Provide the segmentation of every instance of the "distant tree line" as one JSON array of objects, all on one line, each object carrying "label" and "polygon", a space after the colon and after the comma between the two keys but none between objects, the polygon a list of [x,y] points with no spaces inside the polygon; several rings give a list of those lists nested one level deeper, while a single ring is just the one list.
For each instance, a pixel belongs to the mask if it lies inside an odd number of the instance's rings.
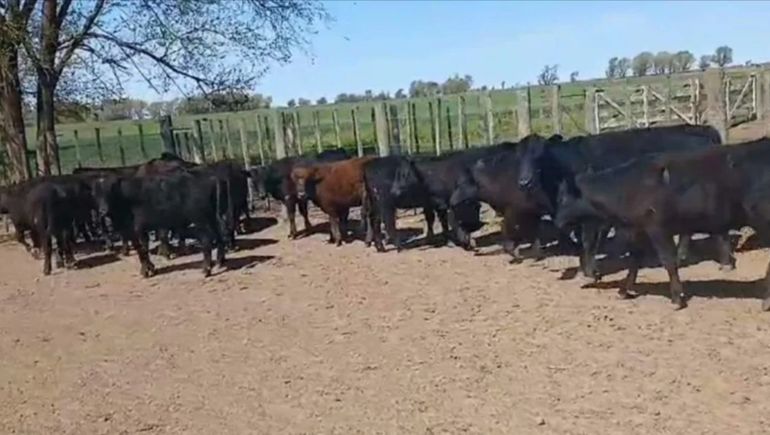
[{"label": "distant tree line", "polygon": [[[696,58],[694,54],[686,49],[676,52],[661,51],[655,54],[648,51],[641,52],[632,58],[624,57],[611,57],[604,75],[608,78],[624,78],[630,76],[640,77],[650,75],[660,75],[690,71],[696,65]],[[724,67],[733,63],[733,49],[728,46],[719,46],[714,53],[700,56],[697,67],[704,70],[712,66]]]}]

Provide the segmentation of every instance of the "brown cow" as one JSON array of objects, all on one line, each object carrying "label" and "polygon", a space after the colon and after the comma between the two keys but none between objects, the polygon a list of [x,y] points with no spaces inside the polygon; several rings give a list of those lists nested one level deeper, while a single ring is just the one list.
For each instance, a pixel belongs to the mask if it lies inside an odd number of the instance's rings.
[{"label": "brown cow", "polygon": [[292,170],[291,177],[296,186],[297,195],[301,200],[308,197],[330,217],[331,241],[340,246],[342,242],[342,236],[346,231],[346,226],[349,208],[362,205],[364,191],[364,165],[377,157],[362,157],[343,161],[296,167]]}]

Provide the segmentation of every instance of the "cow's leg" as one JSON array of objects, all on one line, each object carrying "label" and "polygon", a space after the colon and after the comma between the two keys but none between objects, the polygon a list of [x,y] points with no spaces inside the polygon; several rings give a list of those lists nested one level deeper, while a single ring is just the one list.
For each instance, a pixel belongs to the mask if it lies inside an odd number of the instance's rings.
[{"label": "cow's leg", "polygon": [[349,209],[347,209],[338,211],[339,221],[338,227],[343,242],[348,243],[350,240],[349,227],[348,223],[349,217]]},{"label": "cow's leg", "polygon": [[434,229],[435,216],[435,212],[432,207],[428,206],[429,207],[424,207],[423,212],[425,216],[426,226],[426,236],[425,236],[427,240],[431,241],[435,238]]},{"label": "cow's leg", "polygon": [[158,249],[158,255],[170,260],[172,256],[171,250],[169,242],[169,231],[165,229],[156,230],[156,236],[160,242]]},{"label": "cow's leg", "polygon": [[437,239],[437,243],[442,245],[448,243],[450,236],[450,231],[448,222],[447,211],[446,209],[437,209],[436,212],[438,216],[440,224],[442,228],[442,237],[439,239]]},{"label": "cow's leg", "polygon": [[461,227],[460,222],[456,219],[455,214],[452,210],[449,210],[448,215],[449,221],[449,225],[456,239],[456,243],[463,248],[467,250],[473,250],[474,248],[472,239],[470,234]]},{"label": "cow's leg", "polygon": [[665,233],[663,230],[656,228],[646,230],[661,262],[665,268],[670,278],[670,283],[671,301],[680,309],[685,308],[687,304],[686,297],[683,287],[679,277],[676,254],[676,247],[672,235]]},{"label": "cow's leg", "polygon": [[762,311],[770,311],[770,261],[768,264],[764,280],[766,289],[765,292],[762,304]]},{"label": "cow's leg", "polygon": [[506,208],[503,212],[503,220],[501,224],[502,247],[504,251],[512,257],[510,263],[512,264],[521,262],[523,258],[520,252],[521,248],[518,243],[517,218],[515,211],[511,208]]},{"label": "cow's leg", "polygon": [[729,233],[725,232],[725,233],[714,235],[714,240],[717,245],[718,257],[718,261],[720,265],[720,270],[725,271],[730,271],[735,269],[736,260],[732,253],[732,247],[730,242]]},{"label": "cow's leg", "polygon": [[689,248],[691,240],[692,235],[688,233],[682,233],[679,238],[677,250],[677,258],[681,265],[686,261],[689,255]]},{"label": "cow's leg", "polygon": [[340,225],[340,218],[336,212],[332,212],[334,213],[329,214],[330,236],[331,237],[330,242],[335,243],[337,247],[342,245],[342,237]]},{"label": "cow's leg", "polygon": [[226,250],[224,241],[220,232],[214,227],[214,240],[215,246],[217,250],[216,265],[219,267],[223,267],[225,262],[225,256]]},{"label": "cow's leg", "polygon": [[288,237],[291,239],[295,239],[297,236],[297,232],[295,218],[296,211],[297,205],[297,200],[292,196],[287,196],[283,202],[286,214],[286,218],[289,224],[289,233]]},{"label": "cow's leg", "polygon": [[143,277],[148,278],[155,273],[155,268],[149,257],[149,233],[140,228],[131,235],[131,240],[140,262],[140,272]]},{"label": "cow's leg", "polygon": [[300,213],[303,217],[304,229],[305,234],[310,234],[313,227],[309,219],[308,208],[308,200],[298,200],[298,206]]},{"label": "cow's leg", "polygon": [[64,268],[65,262],[64,256],[65,254],[65,239],[63,236],[63,231],[57,231],[54,237],[55,242],[56,240],[55,260],[55,264],[58,269]]},{"label": "cow's leg", "polygon": [[[385,232],[388,238],[388,242],[396,247],[397,251],[401,251],[402,245],[396,225],[396,207],[391,202],[387,202],[381,205],[379,215],[385,228]],[[377,223],[378,222],[377,232],[381,235],[380,220],[378,217]],[[432,228],[429,233],[432,238]],[[381,250],[379,246],[377,250]]]},{"label": "cow's leg", "polygon": [[[212,256],[211,254],[212,248],[212,228],[201,228],[198,236],[203,255],[202,270],[204,277],[208,277],[211,275],[212,263]],[[224,253],[223,247],[220,252]],[[215,227],[213,230],[216,233]]]},{"label": "cow's leg", "polygon": [[599,249],[601,242],[606,236],[609,229],[607,226],[598,224],[593,222],[581,224],[581,231],[582,251],[580,259],[581,270],[585,276],[597,282],[600,278],[596,263],[596,255]]},{"label": "cow's leg", "polygon": [[641,262],[644,257],[644,250],[641,244],[641,236],[637,234],[632,239],[629,248],[629,258],[628,273],[624,282],[618,292],[619,297],[623,299],[629,299],[633,297],[631,293],[636,282]]},{"label": "cow's leg", "polygon": [[66,229],[62,232],[61,237],[63,241],[62,247],[63,251],[63,256],[64,264],[65,268],[70,269],[74,268],[76,263],[74,256],[73,247],[75,242],[73,233],[71,233],[69,229]]},{"label": "cow's leg", "polygon": [[50,275],[52,268],[51,262],[52,252],[52,241],[50,235],[42,231],[40,238],[40,243],[43,256],[43,275]]}]

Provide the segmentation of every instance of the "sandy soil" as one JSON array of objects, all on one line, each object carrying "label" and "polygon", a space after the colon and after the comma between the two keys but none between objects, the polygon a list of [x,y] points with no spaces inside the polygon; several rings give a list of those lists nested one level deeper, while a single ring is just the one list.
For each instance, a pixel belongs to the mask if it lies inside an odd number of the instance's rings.
[{"label": "sandy soil", "polygon": [[[572,433],[576,434],[689,433],[764,433],[770,420],[770,314],[760,312],[759,282],[768,260],[768,251],[756,250],[739,254],[737,271],[722,273],[711,260],[686,268],[682,274],[694,296],[688,309],[676,313],[666,298],[666,274],[659,268],[645,270],[639,275],[646,295],[631,301],[616,300],[614,283],[623,273],[610,274],[599,286],[583,287],[574,274],[575,258],[559,257],[512,266],[491,244],[479,256],[451,247],[418,246],[405,252],[377,254],[358,241],[339,249],[327,244],[323,233],[292,242],[285,240],[286,227],[281,223],[245,237],[227,269],[203,280],[195,254],[167,262],[157,259],[161,274],[146,281],[138,276],[137,260],[100,253],[80,256],[83,269],[41,277],[41,266],[15,244],[0,245],[0,433],[126,434],[139,433]],[[420,222],[413,218],[400,225],[420,229]]]}]

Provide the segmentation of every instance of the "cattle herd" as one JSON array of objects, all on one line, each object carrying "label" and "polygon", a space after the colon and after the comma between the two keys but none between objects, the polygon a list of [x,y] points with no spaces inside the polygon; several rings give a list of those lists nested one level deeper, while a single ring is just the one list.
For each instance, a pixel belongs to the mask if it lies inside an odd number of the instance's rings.
[{"label": "cattle herd", "polygon": [[[629,273],[619,292],[621,297],[631,297],[643,254],[651,246],[670,277],[671,302],[682,309],[688,300],[678,273],[678,264],[688,256],[688,243],[693,233],[706,233],[714,240],[718,261],[725,268],[736,267],[728,232],[750,226],[765,240],[770,234],[770,138],[725,147],[713,127],[684,125],[630,130],[569,138],[530,136],[518,141],[473,148],[436,157],[350,157],[343,149],[327,150],[315,156],[288,157],[244,172],[241,162],[229,161],[198,165],[167,154],[138,166],[107,168],[79,168],[70,175],[40,178],[0,189],[0,212],[8,214],[16,231],[16,237],[36,258],[42,253],[44,274],[49,274],[54,251],[58,267],[75,267],[74,251],[77,241],[103,241],[108,249],[119,239],[125,255],[134,247],[144,278],[156,272],[149,256],[149,238],[152,233],[159,242],[158,254],[172,256],[172,239],[183,249],[187,238],[196,238],[203,252],[202,272],[208,277],[212,268],[212,249],[216,248],[218,266],[224,264],[226,251],[235,248],[235,238],[250,218],[249,182],[260,199],[271,197],[283,203],[288,218],[290,239],[299,237],[294,215],[299,208],[306,233],[311,229],[307,208],[310,200],[329,216],[330,242],[340,245],[354,233],[364,233],[365,244],[384,252],[386,241],[400,251],[404,246],[396,229],[397,210],[423,208],[428,239],[476,250],[472,234],[481,227],[480,204],[487,203],[501,218],[501,245],[515,263],[523,259],[522,246],[530,245],[531,256],[542,257],[544,228],[555,225],[559,231],[558,248],[564,252],[579,252],[581,273],[596,280],[601,278],[595,263],[599,247],[611,232],[623,243]],[[349,209],[361,206],[361,229],[348,228]],[[770,269],[769,265],[762,309],[770,311]],[[443,232],[434,236],[433,224],[437,215]]]}]

